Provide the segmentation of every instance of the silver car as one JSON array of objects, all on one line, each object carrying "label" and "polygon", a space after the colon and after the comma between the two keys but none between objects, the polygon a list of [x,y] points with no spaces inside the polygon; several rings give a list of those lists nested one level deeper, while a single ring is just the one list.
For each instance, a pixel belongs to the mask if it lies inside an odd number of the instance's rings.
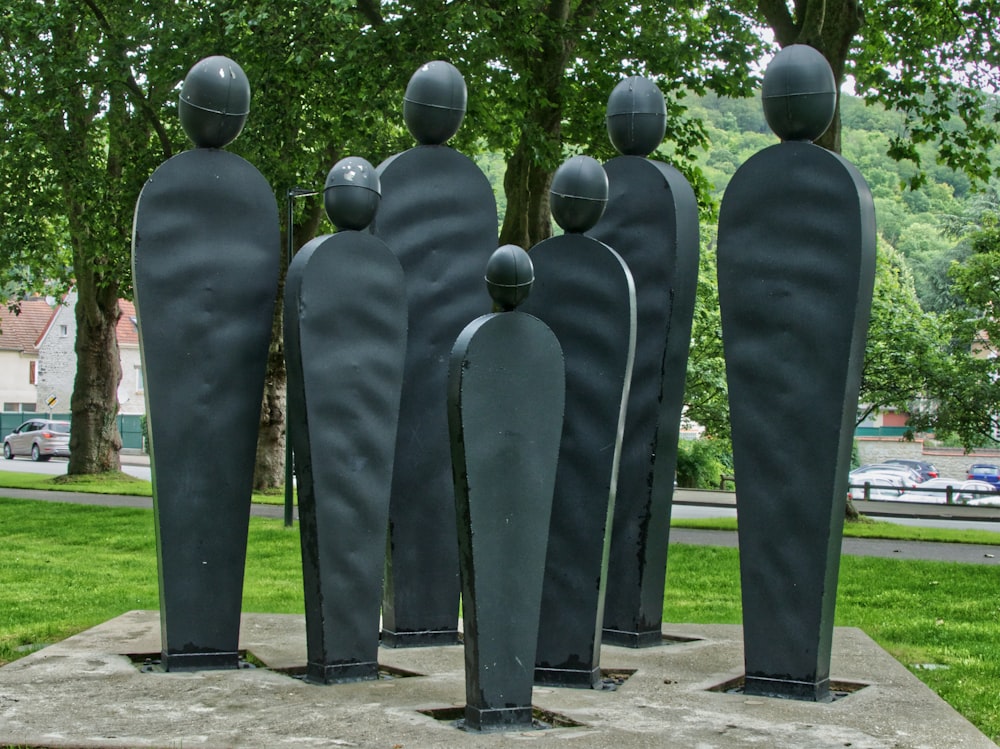
[{"label": "silver car", "polygon": [[25,422],[4,438],[4,457],[9,460],[18,455],[31,457],[33,461],[46,461],[55,456],[69,457],[70,422],[39,419],[33,419]]}]

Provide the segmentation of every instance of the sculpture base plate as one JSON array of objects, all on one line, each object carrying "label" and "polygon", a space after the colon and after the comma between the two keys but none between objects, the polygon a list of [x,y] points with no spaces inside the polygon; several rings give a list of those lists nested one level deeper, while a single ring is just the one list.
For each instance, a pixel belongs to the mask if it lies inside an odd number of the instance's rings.
[{"label": "sculpture base plate", "polygon": [[457,629],[396,632],[382,628],[381,633],[380,644],[385,647],[394,648],[422,647],[456,645],[462,642],[460,634]]},{"label": "sculpture base plate", "polygon": [[644,631],[630,631],[604,628],[602,632],[602,644],[613,645],[631,648],[647,648],[660,646],[664,644],[663,636],[660,629]]},{"label": "sculpture base plate", "polygon": [[306,680],[311,683],[318,684],[337,684],[379,679],[379,667],[377,662],[348,663],[331,665],[318,663],[310,661],[307,665],[306,674]]},{"label": "sculpture base plate", "polygon": [[533,711],[531,706],[507,708],[480,708],[470,705],[465,706],[465,721],[464,728],[467,730],[485,732],[495,732],[515,730],[519,727],[529,731],[533,724]]},{"label": "sculpture base plate", "polygon": [[236,650],[223,652],[187,653],[173,653],[163,652],[161,659],[163,670],[170,672],[238,669],[240,665],[240,654]]},{"label": "sculpture base plate", "polygon": [[743,690],[744,694],[749,695],[819,702],[829,702],[833,700],[830,689],[830,682],[829,678],[824,679],[817,682],[806,682],[787,679],[779,679],[748,675],[745,679]]},{"label": "sculpture base plate", "polygon": [[599,666],[591,669],[562,669],[536,666],[534,673],[534,681],[536,685],[593,689],[598,687],[602,682],[601,670]]}]

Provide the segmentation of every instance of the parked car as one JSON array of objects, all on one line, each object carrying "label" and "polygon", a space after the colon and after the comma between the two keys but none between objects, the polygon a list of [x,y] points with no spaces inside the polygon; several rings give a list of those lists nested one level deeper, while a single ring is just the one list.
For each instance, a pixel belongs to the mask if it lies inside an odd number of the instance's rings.
[{"label": "parked car", "polygon": [[979,495],[966,501],[965,504],[969,506],[989,506],[1000,507],[1000,492],[987,495]]},{"label": "parked car", "polygon": [[69,457],[70,422],[35,419],[23,423],[4,438],[4,457],[9,460],[18,455],[31,457],[33,461],[46,461],[55,456]]},{"label": "parked car", "polygon": [[1000,467],[993,464],[972,464],[968,471],[967,480],[985,481],[995,486],[1000,486]]},{"label": "parked car", "polygon": [[[956,501],[965,504],[971,504],[975,505],[984,504],[990,504],[1000,501],[990,496],[997,493],[998,487],[986,481],[973,480],[964,482],[961,486],[959,494],[956,497]],[[985,499],[989,501],[982,502]]]},{"label": "parked car", "polygon": [[924,481],[938,478],[939,474],[937,470],[931,463],[924,461],[912,459],[888,459],[884,463],[895,465],[902,465],[910,468],[920,473]]},{"label": "parked car", "polygon": [[[901,477],[890,474],[878,474],[873,472],[850,481],[849,496],[852,501],[869,500],[898,500],[903,498],[905,486]],[[865,484],[868,484],[868,493],[866,498]]]},{"label": "parked car", "polygon": [[[948,486],[952,488],[951,497],[953,503],[962,504],[978,503],[978,498],[997,493],[997,487],[984,481],[941,478],[936,478],[922,483],[918,487],[906,490],[902,498],[904,501],[945,504],[948,499]],[[995,501],[1000,501],[999,497]]]},{"label": "parked car", "polygon": [[881,475],[893,475],[900,476],[904,481],[906,486],[918,486],[923,480],[920,474],[909,467],[897,464],[883,463],[881,464],[870,464],[859,467],[850,473],[850,483],[854,484],[859,483],[863,483],[863,478],[861,481],[855,480],[861,477],[874,474]]}]

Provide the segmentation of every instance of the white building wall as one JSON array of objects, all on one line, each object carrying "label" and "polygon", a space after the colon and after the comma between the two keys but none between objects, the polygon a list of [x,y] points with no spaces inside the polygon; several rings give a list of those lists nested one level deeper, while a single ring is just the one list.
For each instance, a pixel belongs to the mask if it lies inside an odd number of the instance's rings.
[{"label": "white building wall", "polygon": [[[49,410],[45,404],[48,397],[55,394],[57,405],[51,410],[62,413],[69,412],[76,373],[77,360],[75,351],[76,329],[75,309],[76,295],[73,291],[66,304],[59,308],[47,332],[39,344],[39,356],[37,394],[39,409],[43,411]],[[123,414],[145,414],[145,404],[142,383],[140,355],[138,345],[126,344],[119,347],[122,376],[119,388],[120,407],[119,412]]]},{"label": "white building wall", "polygon": [[[39,357],[37,390],[39,408],[44,411],[50,410],[62,413],[69,412],[76,370],[76,356],[74,348],[76,334],[75,307],[75,291],[70,302],[58,308],[48,330],[39,344]],[[50,409],[46,404],[49,397],[55,395],[57,403]]]},{"label": "white building wall", "polygon": [[122,377],[118,391],[121,414],[145,414],[145,405],[140,354],[138,346],[120,346],[120,356],[122,371]]},{"label": "white building wall", "polygon": [[3,350],[0,354],[0,407],[4,404],[35,404],[37,399],[36,387],[30,383],[30,372],[31,362],[38,361],[34,355],[27,355],[17,351]]}]

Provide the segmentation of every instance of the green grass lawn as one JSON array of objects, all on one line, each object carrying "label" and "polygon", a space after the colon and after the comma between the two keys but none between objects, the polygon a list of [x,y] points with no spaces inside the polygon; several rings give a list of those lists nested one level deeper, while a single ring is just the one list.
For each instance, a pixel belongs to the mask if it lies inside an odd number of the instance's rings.
[{"label": "green grass lawn", "polygon": [[[68,476],[66,475],[54,476],[8,471],[0,471],[0,489],[7,488],[47,491],[75,492],[152,497],[152,487],[151,482],[119,472],[91,475]],[[273,504],[284,504],[284,489],[252,494],[252,501],[256,503]]]}]

